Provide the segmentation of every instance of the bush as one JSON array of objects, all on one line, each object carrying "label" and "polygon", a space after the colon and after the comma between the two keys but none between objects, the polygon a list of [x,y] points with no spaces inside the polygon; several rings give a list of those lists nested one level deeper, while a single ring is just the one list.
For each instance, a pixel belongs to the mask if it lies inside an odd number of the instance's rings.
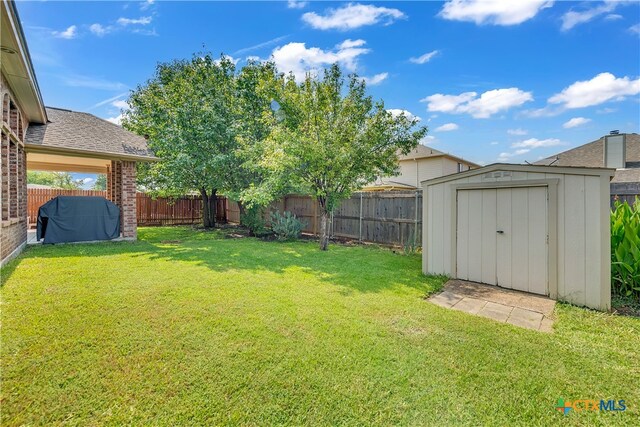
[{"label": "bush", "polygon": [[249,229],[250,235],[257,236],[261,236],[265,234],[266,230],[264,218],[264,212],[262,207],[255,207],[246,208],[240,217],[241,225]]},{"label": "bush", "polygon": [[278,212],[271,213],[271,227],[277,239],[282,241],[298,239],[300,236],[305,224],[289,211],[285,211],[283,216]]},{"label": "bush", "polygon": [[612,266],[612,294],[640,299],[640,200],[637,196],[633,207],[626,203],[616,202],[611,215],[611,244]]}]

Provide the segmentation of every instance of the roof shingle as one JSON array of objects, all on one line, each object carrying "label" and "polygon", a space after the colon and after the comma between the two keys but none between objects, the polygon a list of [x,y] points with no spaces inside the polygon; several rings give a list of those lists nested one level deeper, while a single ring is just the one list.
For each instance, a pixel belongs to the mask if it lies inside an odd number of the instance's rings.
[{"label": "roof shingle", "polygon": [[156,158],[148,147],[145,138],[128,131],[119,126],[88,113],[71,111],[62,109],[47,107],[46,110],[49,122],[45,124],[32,124],[28,127],[25,140],[26,146],[42,148],[73,150],[107,155],[114,158],[135,158],[139,160],[147,159],[152,160]]}]

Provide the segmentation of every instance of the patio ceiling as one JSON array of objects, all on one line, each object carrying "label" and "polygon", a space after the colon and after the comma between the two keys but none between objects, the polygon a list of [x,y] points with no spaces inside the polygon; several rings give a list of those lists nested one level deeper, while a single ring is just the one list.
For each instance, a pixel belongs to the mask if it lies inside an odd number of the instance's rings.
[{"label": "patio ceiling", "polygon": [[107,159],[93,158],[68,155],[59,155],[43,153],[27,153],[27,170],[52,171],[96,173],[107,174],[107,167],[111,164],[111,160]]}]

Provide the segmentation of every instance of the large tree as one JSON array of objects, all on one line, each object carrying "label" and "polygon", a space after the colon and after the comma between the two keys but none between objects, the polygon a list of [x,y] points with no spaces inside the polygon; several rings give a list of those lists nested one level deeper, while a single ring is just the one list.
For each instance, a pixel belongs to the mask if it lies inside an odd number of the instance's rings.
[{"label": "large tree", "polygon": [[417,127],[418,120],[403,114],[396,116],[386,111],[382,101],[375,102],[367,95],[364,81],[352,74],[346,80],[337,64],[324,71],[323,79],[308,74],[304,82],[297,84],[291,75],[282,86],[278,101],[282,110],[279,124],[270,135],[271,149],[263,163],[271,166],[276,173],[286,174],[290,182],[302,184],[318,201],[321,210],[320,249],[327,250],[329,236],[329,217],[341,200],[349,197],[352,192],[379,176],[396,174],[398,166],[397,152],[407,153],[417,145],[427,132],[426,127]]},{"label": "large tree", "polygon": [[180,60],[158,64],[154,77],[133,91],[128,100],[130,110],[124,114],[123,123],[124,127],[148,138],[149,146],[162,161],[144,165],[139,168],[140,182],[149,191],[173,195],[182,195],[192,192],[199,192],[203,199],[203,224],[206,228],[215,226],[217,193],[226,186],[227,174],[234,169],[236,145],[234,119],[235,66],[233,62],[223,55],[220,59],[214,59],[210,54],[194,55],[191,60]]},{"label": "large tree", "polygon": [[75,190],[82,188],[82,180],[73,179],[73,176],[68,172],[31,171],[27,171],[27,184],[35,184],[46,185],[54,188]]}]

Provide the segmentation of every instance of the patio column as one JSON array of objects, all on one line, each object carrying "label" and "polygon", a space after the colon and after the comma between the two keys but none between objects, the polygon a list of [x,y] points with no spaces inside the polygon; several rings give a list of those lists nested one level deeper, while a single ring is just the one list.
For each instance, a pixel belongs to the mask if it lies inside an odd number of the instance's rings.
[{"label": "patio column", "polygon": [[132,161],[121,161],[121,220],[123,237],[137,239],[137,218],[136,195],[136,163]]},{"label": "patio column", "polygon": [[107,174],[107,198],[118,206],[121,211],[121,233],[124,238],[137,239],[137,217],[136,194],[136,163],[132,161],[117,161],[113,160]]}]

